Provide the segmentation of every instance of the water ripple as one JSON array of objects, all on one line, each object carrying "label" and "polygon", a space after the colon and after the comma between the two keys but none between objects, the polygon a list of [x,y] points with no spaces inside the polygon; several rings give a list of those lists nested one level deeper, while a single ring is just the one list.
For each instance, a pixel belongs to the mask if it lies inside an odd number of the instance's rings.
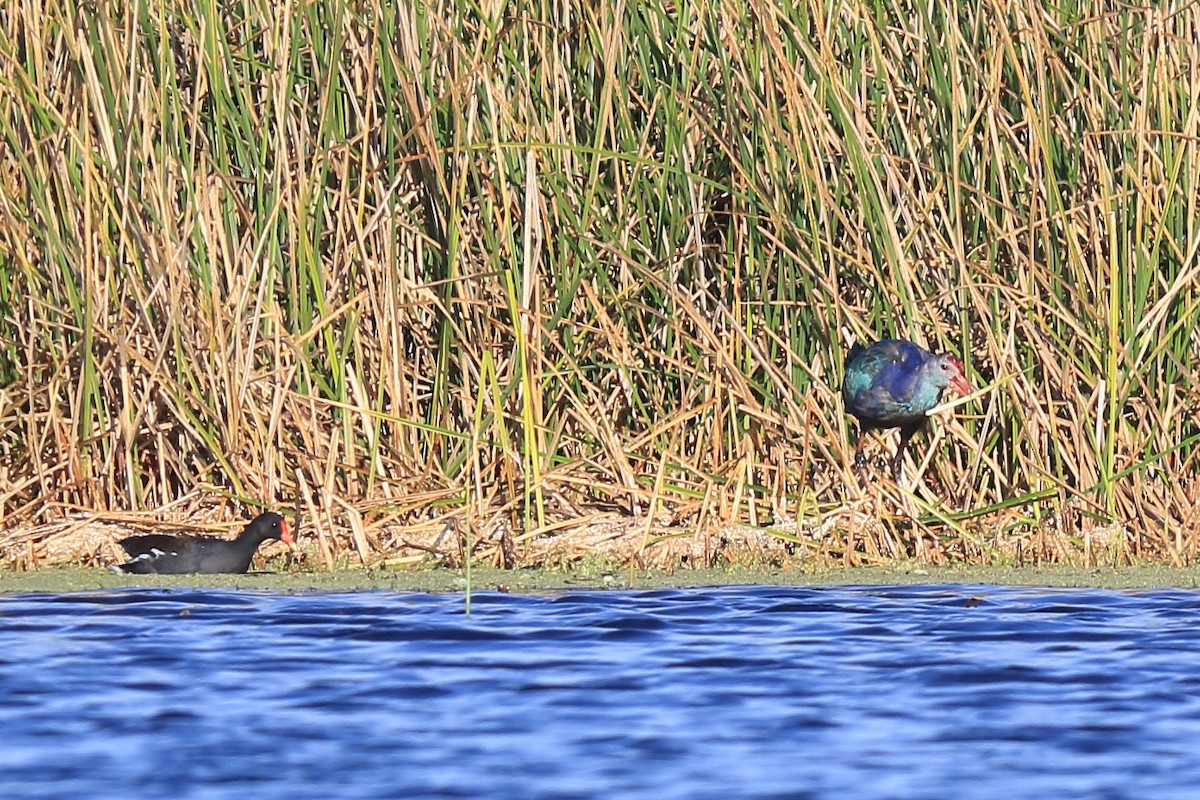
[{"label": "water ripple", "polygon": [[99,593],[0,597],[0,797],[7,798],[420,798],[883,798],[1192,798],[1200,796],[1200,761],[1194,752],[1200,729],[1200,595],[1187,591],[1127,592],[928,586],[924,587],[753,587],[635,592],[573,592],[543,596],[480,594],[466,617],[460,596],[373,593],[301,594],[141,589]]}]

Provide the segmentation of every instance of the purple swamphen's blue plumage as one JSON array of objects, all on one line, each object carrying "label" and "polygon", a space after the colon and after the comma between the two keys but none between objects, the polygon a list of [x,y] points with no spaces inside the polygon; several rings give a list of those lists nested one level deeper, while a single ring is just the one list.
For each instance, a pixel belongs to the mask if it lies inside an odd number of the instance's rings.
[{"label": "purple swamphen's blue plumage", "polygon": [[843,393],[847,411],[858,419],[861,428],[855,452],[855,465],[861,472],[865,467],[862,447],[866,433],[871,430],[899,428],[901,439],[891,466],[893,478],[898,479],[905,450],[912,436],[928,422],[927,412],[938,404],[944,390],[948,388],[964,396],[970,393],[962,362],[951,354],[936,354],[908,341],[887,338],[865,348],[857,344],[852,347],[846,360]]}]

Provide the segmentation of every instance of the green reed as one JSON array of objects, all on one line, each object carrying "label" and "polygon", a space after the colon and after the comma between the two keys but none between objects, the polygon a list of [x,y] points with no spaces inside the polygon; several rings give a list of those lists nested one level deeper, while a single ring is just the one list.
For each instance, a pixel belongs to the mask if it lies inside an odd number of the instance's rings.
[{"label": "green reed", "polygon": [[1040,8],[1011,3],[584,4],[536,2],[527,6],[345,4],[132,3],[17,5],[0,14],[0,129],[5,167],[0,193],[0,444],[8,464],[0,518],[45,523],[66,507],[154,508],[198,487],[288,504],[308,486],[329,520],[345,505],[370,512],[418,490],[457,490],[472,524],[535,532],[587,509],[671,508],[683,525],[735,520],[765,525],[776,508],[818,519],[865,497],[848,467],[850,431],[837,394],[844,350],[851,341],[896,334],[964,354],[973,382],[996,387],[946,428],[917,491],[929,512],[918,525],[950,553],[982,553],[960,514],[1003,532],[1052,526],[1066,534],[1115,523],[1128,527],[1124,556],[1190,558],[1196,547],[1195,355],[1197,250],[1197,13],[1083,3]]}]

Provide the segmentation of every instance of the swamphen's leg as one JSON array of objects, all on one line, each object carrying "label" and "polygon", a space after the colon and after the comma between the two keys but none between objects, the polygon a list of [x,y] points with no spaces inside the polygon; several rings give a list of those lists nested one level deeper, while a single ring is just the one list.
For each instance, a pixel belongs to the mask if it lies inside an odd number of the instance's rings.
[{"label": "swamphen's leg", "polygon": [[891,465],[892,478],[896,483],[900,482],[903,461],[906,450],[910,440],[923,425],[918,423],[917,425],[905,426],[900,428],[900,439],[896,454],[893,459]]},{"label": "swamphen's leg", "polygon": [[863,451],[864,446],[868,437],[869,430],[865,428],[860,428],[858,435],[854,454],[853,467],[858,476],[860,484],[866,486],[869,482],[868,466],[867,459]]},{"label": "swamphen's leg", "polygon": [[866,459],[862,451],[865,441],[866,431],[860,431],[858,436],[854,454],[853,465],[855,469],[861,472],[866,470]]}]

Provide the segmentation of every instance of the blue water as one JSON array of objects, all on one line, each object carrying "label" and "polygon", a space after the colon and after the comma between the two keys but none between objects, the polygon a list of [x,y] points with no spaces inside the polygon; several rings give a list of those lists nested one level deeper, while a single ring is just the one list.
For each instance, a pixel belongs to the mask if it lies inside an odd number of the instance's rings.
[{"label": "blue water", "polygon": [[758,587],[634,592],[576,592],[547,596],[479,594],[467,618],[461,596],[378,593],[308,594],[148,590],[0,597],[0,798],[422,798],[688,798],[955,798],[1198,798],[1200,790],[1200,594],[1180,590],[1137,593],[928,586],[803,588]]}]

